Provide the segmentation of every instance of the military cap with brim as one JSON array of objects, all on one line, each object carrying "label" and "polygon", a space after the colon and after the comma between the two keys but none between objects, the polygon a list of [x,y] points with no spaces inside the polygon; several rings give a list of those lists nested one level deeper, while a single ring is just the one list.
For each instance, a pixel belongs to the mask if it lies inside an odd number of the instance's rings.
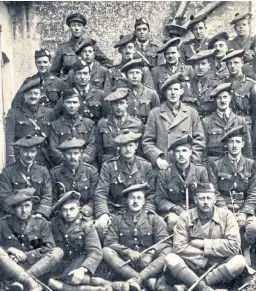
[{"label": "military cap with brim", "polygon": [[83,41],[81,41],[83,42],[79,45],[75,51],[76,54],[80,54],[80,52],[81,52],[83,48],[90,46],[94,47],[94,46],[96,43],[96,41],[92,39],[88,39]]},{"label": "military cap with brim", "polygon": [[243,50],[230,50],[222,60],[222,61],[226,61],[233,58],[237,57],[241,57],[241,59],[244,55],[245,51]]},{"label": "military cap with brim", "polygon": [[200,22],[204,22],[207,18],[207,15],[205,14],[201,14],[203,15],[200,15],[196,17],[195,18],[192,14],[190,17],[190,22],[187,27],[187,29],[192,29],[192,27],[196,24]]},{"label": "military cap with brim", "polygon": [[180,42],[180,38],[178,37],[174,37],[176,38],[173,38],[167,41],[161,48],[157,50],[157,53],[161,53],[165,51],[168,48],[172,46],[178,46]]},{"label": "military cap with brim", "polygon": [[79,22],[83,24],[85,26],[87,22],[86,18],[81,14],[79,13],[73,13],[75,14],[71,14],[67,17],[66,22],[67,25],[70,26],[71,22]]},{"label": "military cap with brim", "polygon": [[117,88],[117,89],[109,94],[105,97],[105,101],[115,101],[126,98],[130,93],[132,91],[128,88]]},{"label": "military cap with brim", "polygon": [[122,35],[120,36],[120,40],[114,45],[114,49],[115,48],[121,47],[127,44],[128,43],[133,43],[135,41],[135,37],[134,33],[128,33],[130,34]]},{"label": "military cap with brim", "polygon": [[46,57],[45,56],[49,58],[50,59],[51,59],[50,52],[46,49],[42,49],[40,50],[36,50],[35,53],[35,59],[42,57]]},{"label": "military cap with brim", "polygon": [[133,132],[128,129],[124,129],[122,133],[115,137],[113,140],[116,144],[126,144],[130,142],[134,142],[138,140],[142,135],[141,133],[137,133]]},{"label": "military cap with brim", "polygon": [[242,125],[235,127],[230,130],[222,137],[221,141],[222,143],[226,143],[230,138],[240,136],[244,136],[246,134],[246,130],[244,126]]},{"label": "military cap with brim", "polygon": [[215,190],[213,184],[209,183],[206,183],[202,184],[197,184],[196,191],[196,193],[215,193]]},{"label": "military cap with brim", "polygon": [[23,85],[22,86],[19,90],[19,93],[24,93],[32,89],[36,88],[41,89],[41,79],[39,78],[34,78],[30,80]]},{"label": "military cap with brim", "polygon": [[254,50],[254,47],[256,43],[256,37],[255,35],[252,39],[252,41],[250,47],[251,50]]},{"label": "military cap with brim", "polygon": [[64,100],[75,97],[78,97],[79,99],[79,92],[74,88],[70,88],[66,90],[65,90],[62,95],[63,99]]},{"label": "military cap with brim", "polygon": [[192,56],[188,59],[188,62],[191,64],[203,59],[207,59],[211,58],[214,54],[216,50],[217,49],[212,49],[208,50],[202,50]]},{"label": "military cap with brim", "polygon": [[188,81],[189,78],[184,75],[182,74],[184,73],[179,72],[174,74],[173,75],[166,79],[160,88],[160,91],[163,92],[164,92],[164,91],[169,85],[173,84],[180,83]]},{"label": "military cap with brim", "polygon": [[82,70],[87,66],[88,66],[86,62],[83,60],[80,59],[76,61],[72,66],[73,71],[76,72]]},{"label": "military cap with brim", "polygon": [[176,24],[170,23],[169,22],[166,26],[167,30],[168,30],[169,34],[174,34],[180,36],[180,37],[185,35],[186,34],[188,30],[184,27]]},{"label": "military cap with brim", "polygon": [[149,24],[147,20],[144,18],[138,18],[137,20],[136,18],[135,25],[135,30],[137,26],[144,24],[146,24],[148,27],[149,29]]},{"label": "military cap with brim", "polygon": [[145,65],[145,63],[142,58],[137,58],[139,59],[134,59],[130,61],[123,66],[120,71],[123,72],[127,72],[128,70],[136,68],[143,69],[143,68]]},{"label": "military cap with brim", "polygon": [[63,205],[70,202],[80,202],[80,200],[81,194],[78,192],[72,190],[72,191],[67,192],[64,194],[60,196],[60,198],[53,207],[52,210],[52,212],[54,212],[56,211]]},{"label": "military cap with brim", "polygon": [[37,196],[34,196],[35,192],[36,192],[35,188],[26,188],[22,189],[18,189],[13,192],[13,194],[6,199],[6,205],[9,207],[17,206],[19,204],[25,201],[32,200],[35,202],[39,202],[40,200],[41,199]]},{"label": "military cap with brim", "polygon": [[20,139],[14,143],[15,146],[26,147],[31,147],[36,146],[44,142],[45,138],[46,137],[38,136],[26,135],[26,136]]},{"label": "military cap with brim", "polygon": [[168,151],[173,150],[179,146],[184,146],[191,147],[193,142],[193,140],[191,136],[189,135],[185,135],[182,137],[177,138],[170,146],[169,145]]},{"label": "military cap with brim", "polygon": [[61,150],[65,150],[73,148],[82,148],[85,144],[85,140],[76,138],[77,137],[71,137],[69,138],[60,144],[57,148]]},{"label": "military cap with brim", "polygon": [[252,14],[250,13],[245,13],[239,14],[241,13],[236,13],[234,19],[229,23],[232,25],[236,24],[238,21],[245,19],[247,19],[247,20],[251,18],[252,16]]},{"label": "military cap with brim", "polygon": [[124,197],[127,197],[129,193],[137,191],[143,191],[147,196],[147,191],[144,190],[148,190],[149,186],[147,182],[144,183],[138,184],[136,184],[132,185],[127,188],[126,189],[122,191],[121,195]]},{"label": "military cap with brim", "polygon": [[223,32],[219,33],[213,36],[210,40],[208,45],[208,49],[213,49],[213,47],[214,43],[218,41],[223,40],[226,42],[228,41],[229,37],[227,33],[228,32]]},{"label": "military cap with brim", "polygon": [[229,92],[231,89],[231,83],[223,83],[219,85],[215,88],[214,89],[210,94],[209,96],[212,97],[217,97],[218,94],[224,91],[225,91]]}]

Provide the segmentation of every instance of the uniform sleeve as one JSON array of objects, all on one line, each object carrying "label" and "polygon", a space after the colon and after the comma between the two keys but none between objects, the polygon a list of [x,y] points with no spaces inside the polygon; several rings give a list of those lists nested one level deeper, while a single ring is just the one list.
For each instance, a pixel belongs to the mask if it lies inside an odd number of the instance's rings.
[{"label": "uniform sleeve", "polygon": [[165,61],[164,54],[162,53],[158,54],[157,55],[157,65],[161,65],[165,63]]},{"label": "uniform sleeve", "polygon": [[56,130],[55,124],[52,123],[50,127],[49,142],[49,147],[51,160],[53,161],[55,165],[59,165],[63,160],[63,156],[61,151],[57,148],[60,144],[59,138],[58,134]]},{"label": "uniform sleeve", "polygon": [[95,59],[101,64],[107,67],[109,67],[113,66],[113,61],[108,58],[99,47],[97,43],[94,45],[95,51]]},{"label": "uniform sleeve", "polygon": [[158,72],[158,67],[154,67],[156,68],[153,68],[151,72],[153,81],[154,83],[154,87],[157,91],[159,89],[158,86],[158,77],[159,79]]},{"label": "uniform sleeve", "polygon": [[90,131],[88,135],[88,142],[86,147],[83,152],[82,156],[82,160],[87,163],[92,164],[95,159],[96,155],[96,151],[95,134],[95,129],[93,123],[94,122],[90,120],[90,122],[91,122],[89,131]]},{"label": "uniform sleeve", "polygon": [[160,105],[160,100],[158,95],[156,91],[154,90],[153,94],[152,95],[152,108],[159,107]]},{"label": "uniform sleeve", "polygon": [[56,183],[58,182],[57,179],[57,178],[53,170],[50,171],[50,176],[52,187],[52,195],[53,205],[57,202],[59,197],[58,188]]},{"label": "uniform sleeve", "polygon": [[104,155],[103,146],[103,140],[102,133],[100,131],[100,127],[101,121],[99,121],[97,126],[96,129],[96,138],[97,154],[97,160],[99,165],[103,164],[102,163],[103,153]]},{"label": "uniform sleeve", "polygon": [[11,172],[8,168],[4,168],[1,174],[0,175],[0,212],[5,210],[5,200],[13,193],[13,189],[11,181],[12,181],[11,178],[12,174]]},{"label": "uniform sleeve", "polygon": [[15,139],[16,115],[16,110],[14,109],[10,109],[8,112],[8,116],[7,116],[5,128],[6,144],[6,166],[15,162],[15,158],[14,147]]},{"label": "uniform sleeve", "polygon": [[144,69],[143,80],[142,78],[142,83],[150,88],[155,89],[154,83],[151,72],[148,67],[145,67]]},{"label": "uniform sleeve", "polygon": [[184,43],[183,42],[180,46],[180,54],[181,62],[185,64],[187,64],[187,60],[186,51]]},{"label": "uniform sleeve", "polygon": [[58,78],[60,75],[60,74],[62,66],[62,53],[60,47],[58,47],[56,53],[55,57],[53,59],[51,69],[52,74],[56,75]]},{"label": "uniform sleeve", "polygon": [[155,196],[156,186],[155,188],[156,180],[156,176],[154,171],[151,165],[149,164],[147,167],[146,176],[149,186],[149,190],[148,194],[146,198],[145,207],[144,205],[145,210],[155,211],[156,210],[155,203]]},{"label": "uniform sleeve", "polygon": [[113,82],[113,73],[111,69],[107,72],[107,74],[106,79],[104,85],[104,90],[103,88],[105,95],[106,96],[112,92]]},{"label": "uniform sleeve", "polygon": [[243,153],[246,157],[251,158],[253,158],[252,143],[251,135],[250,134],[246,121],[244,117],[242,117],[242,123],[245,129],[246,129],[246,134],[245,132],[244,139],[245,145],[243,149]]},{"label": "uniform sleeve", "polygon": [[[155,244],[169,236],[167,229],[166,223],[163,220],[163,219],[156,214],[154,214],[153,222],[152,227],[154,238],[154,244]],[[166,241],[159,244],[158,246],[154,247],[158,254],[160,252],[167,247],[170,247],[170,242]]]}]

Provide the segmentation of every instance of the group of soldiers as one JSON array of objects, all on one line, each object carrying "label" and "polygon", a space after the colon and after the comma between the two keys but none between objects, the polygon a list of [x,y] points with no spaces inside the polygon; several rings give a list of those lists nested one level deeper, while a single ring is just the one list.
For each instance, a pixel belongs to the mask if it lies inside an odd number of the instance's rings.
[{"label": "group of soldiers", "polygon": [[[46,48],[35,52],[36,74],[26,79],[14,97],[6,121],[6,164],[0,176],[0,263],[2,287],[11,291],[74,290],[176,291],[190,290],[211,291],[220,286],[231,286],[238,277],[246,279],[256,241],[256,168],[254,160],[256,150],[256,38],[249,35],[250,13],[237,13],[231,23],[237,35],[232,41],[225,31],[211,37],[207,36],[207,16],[192,17],[187,28],[175,24],[169,25],[170,37],[160,47],[150,40],[150,25],[145,18],[136,19],[133,33],[122,35],[115,45],[122,61],[115,65],[101,50],[94,39],[84,34],[87,20],[81,13],[68,15],[66,22],[72,35],[69,41],[59,45],[53,58]],[[189,29],[194,36],[192,40],[181,42],[181,38]]]}]

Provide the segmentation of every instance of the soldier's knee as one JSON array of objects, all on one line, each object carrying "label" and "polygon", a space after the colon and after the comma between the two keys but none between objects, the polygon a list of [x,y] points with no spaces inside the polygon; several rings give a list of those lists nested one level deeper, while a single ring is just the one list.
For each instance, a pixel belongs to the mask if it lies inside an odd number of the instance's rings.
[{"label": "soldier's knee", "polygon": [[247,242],[250,242],[248,243],[253,244],[255,242],[256,238],[256,219],[255,217],[251,217],[247,219],[247,223],[245,228],[245,232],[244,236]]},{"label": "soldier's knee", "polygon": [[229,272],[232,276],[233,277],[235,277],[242,273],[246,265],[246,259],[241,255],[235,255],[225,264]]},{"label": "soldier's knee", "polygon": [[179,264],[184,262],[182,258],[179,256],[173,253],[168,254],[165,258],[165,264],[170,268],[172,268]]},{"label": "soldier's knee", "polygon": [[179,216],[174,213],[169,213],[166,217],[165,215],[165,220],[167,224],[167,228],[169,233],[173,232],[174,226],[176,225],[177,221],[179,218]]},{"label": "soldier's knee", "polygon": [[51,252],[52,256],[56,259],[59,260],[59,261],[63,259],[64,255],[64,251],[60,248],[58,247],[56,247],[52,249]]},{"label": "soldier's knee", "polygon": [[103,257],[105,261],[107,261],[112,260],[115,256],[116,258],[117,253],[112,249],[109,247],[104,247],[103,250]]}]

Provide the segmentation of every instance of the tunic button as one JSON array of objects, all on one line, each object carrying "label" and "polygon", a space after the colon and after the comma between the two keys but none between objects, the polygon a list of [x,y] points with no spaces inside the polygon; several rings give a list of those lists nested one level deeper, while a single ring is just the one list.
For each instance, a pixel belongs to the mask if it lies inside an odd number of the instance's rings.
[{"label": "tunic button", "polygon": [[135,236],[134,240],[137,241],[137,238]]},{"label": "tunic button", "polygon": [[68,238],[68,235],[66,233],[65,238]]},{"label": "tunic button", "polygon": [[237,174],[234,174],[234,176],[237,176]]},{"label": "tunic button", "polygon": [[137,228],[135,228],[134,231],[137,232]]},{"label": "tunic button", "polygon": [[129,179],[133,178],[131,177],[133,176],[129,176]]},{"label": "tunic button", "polygon": [[8,239],[11,239],[11,236],[8,236]]},{"label": "tunic button", "polygon": [[88,186],[85,186],[85,189],[88,189]]}]

